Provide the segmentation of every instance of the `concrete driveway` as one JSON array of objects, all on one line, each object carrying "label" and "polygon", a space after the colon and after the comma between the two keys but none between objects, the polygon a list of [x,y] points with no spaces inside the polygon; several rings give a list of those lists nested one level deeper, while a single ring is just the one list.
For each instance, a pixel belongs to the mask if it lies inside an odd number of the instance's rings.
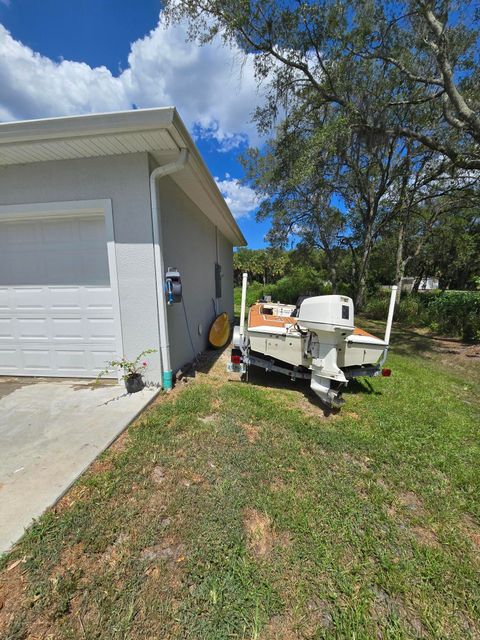
[{"label": "concrete driveway", "polygon": [[131,395],[126,394],[124,386],[112,381],[95,386],[91,381],[20,378],[0,378],[0,554],[10,548],[21,536],[26,527],[59,499],[76,479],[92,462],[126,427],[153,398],[159,392],[155,387]]}]

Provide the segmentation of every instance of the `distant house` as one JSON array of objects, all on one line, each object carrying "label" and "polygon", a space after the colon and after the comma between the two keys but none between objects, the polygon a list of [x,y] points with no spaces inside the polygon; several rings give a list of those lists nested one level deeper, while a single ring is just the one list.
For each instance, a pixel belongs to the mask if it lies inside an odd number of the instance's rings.
[{"label": "distant house", "polygon": [[[421,279],[419,286],[419,291],[426,290],[433,290],[439,288],[439,279],[434,277],[426,277]],[[401,286],[403,291],[411,292],[415,283],[417,279],[416,277],[403,277]]]},{"label": "distant house", "polygon": [[434,277],[424,277],[420,282],[419,286],[419,290],[434,290],[439,288],[439,279]]},{"label": "distant house", "polygon": [[[175,108],[163,108],[0,124],[0,375],[94,377],[115,356],[133,357],[146,348],[157,349],[149,358],[148,379],[159,383],[206,346],[209,326],[217,312],[233,313],[233,246],[246,244],[242,234]],[[168,306],[165,291],[168,266],[179,270],[184,300]]]}]

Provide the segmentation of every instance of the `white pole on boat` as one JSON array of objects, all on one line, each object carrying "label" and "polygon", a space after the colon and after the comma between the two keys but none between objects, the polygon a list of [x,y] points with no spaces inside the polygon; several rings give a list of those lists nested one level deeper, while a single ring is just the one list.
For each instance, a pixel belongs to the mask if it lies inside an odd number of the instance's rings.
[{"label": "white pole on boat", "polygon": [[241,303],[240,322],[240,326],[239,330],[240,336],[244,335],[245,310],[246,306],[246,298],[247,288],[248,274],[243,272],[242,279],[242,288]]},{"label": "white pole on boat", "polygon": [[391,294],[389,306],[388,315],[385,334],[384,340],[388,346],[390,339],[391,331],[393,320],[394,311],[396,300],[396,293],[398,287],[395,285],[391,287]]}]

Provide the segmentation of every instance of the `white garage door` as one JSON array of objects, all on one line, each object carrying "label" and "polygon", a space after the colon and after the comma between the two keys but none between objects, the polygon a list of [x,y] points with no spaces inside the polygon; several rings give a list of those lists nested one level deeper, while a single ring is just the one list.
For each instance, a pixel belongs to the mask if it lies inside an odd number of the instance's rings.
[{"label": "white garage door", "polygon": [[0,222],[0,375],[13,375],[94,377],[115,354],[115,328],[114,307],[110,285],[105,230],[103,216],[51,218]]}]

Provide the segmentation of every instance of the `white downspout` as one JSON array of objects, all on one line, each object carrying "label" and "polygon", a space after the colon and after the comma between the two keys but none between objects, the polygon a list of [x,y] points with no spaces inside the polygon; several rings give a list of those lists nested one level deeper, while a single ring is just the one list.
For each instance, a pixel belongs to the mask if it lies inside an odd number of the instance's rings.
[{"label": "white downspout", "polygon": [[158,325],[162,372],[162,387],[166,390],[170,390],[173,384],[170,357],[167,310],[164,286],[165,274],[163,251],[163,232],[159,199],[157,191],[157,180],[163,177],[174,173],[184,168],[188,160],[188,152],[187,148],[182,148],[176,161],[156,168],[150,175],[150,192],[154,255],[154,262],[156,281],[158,316]]}]

